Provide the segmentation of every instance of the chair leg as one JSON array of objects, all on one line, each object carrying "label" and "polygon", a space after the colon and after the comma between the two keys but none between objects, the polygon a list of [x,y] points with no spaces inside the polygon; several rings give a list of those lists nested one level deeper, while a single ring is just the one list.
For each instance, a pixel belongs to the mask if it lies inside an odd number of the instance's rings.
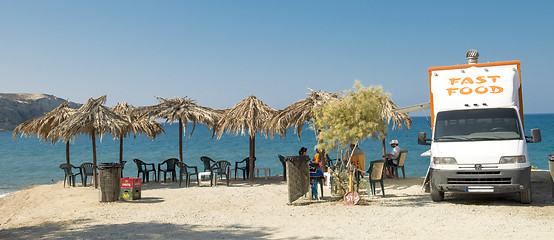
[{"label": "chair leg", "polygon": [[403,174],[403,178],[405,178],[405,170],[403,165],[401,168]]},{"label": "chair leg", "polygon": [[370,192],[371,194],[370,190],[371,192],[371,181],[372,180],[368,179],[368,183],[367,192],[368,197],[370,197]]},{"label": "chair leg", "polygon": [[384,185],[383,181],[380,181],[382,191],[382,195],[385,196]]},{"label": "chair leg", "polygon": [[214,180],[214,186],[217,186],[217,181],[218,177],[219,177],[217,173],[214,173],[214,178],[213,176]]},{"label": "chair leg", "polygon": [[323,180],[319,180],[321,181],[318,181],[320,186],[321,193],[320,197],[323,197],[324,195],[323,191],[324,187],[323,184]]},{"label": "chair leg", "polygon": [[235,168],[235,181],[237,178],[237,168]]},{"label": "chair leg", "polygon": [[182,176],[180,173],[179,182],[179,187],[181,187],[182,181]]}]

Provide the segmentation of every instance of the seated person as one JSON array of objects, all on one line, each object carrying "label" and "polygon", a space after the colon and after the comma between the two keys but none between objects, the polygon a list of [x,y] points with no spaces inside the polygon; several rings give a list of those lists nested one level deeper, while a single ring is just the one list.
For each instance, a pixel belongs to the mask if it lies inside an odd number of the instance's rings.
[{"label": "seated person", "polygon": [[346,151],[344,156],[343,157],[344,160],[350,159],[352,155],[352,157],[361,155],[364,157],[358,158],[353,158],[350,160],[353,165],[358,169],[365,169],[364,164],[365,166],[365,152],[357,146],[355,145],[357,144],[350,144],[350,149]]},{"label": "seated person", "polygon": [[[387,160],[387,165],[389,165],[396,166],[398,163],[398,158],[401,150],[403,149],[398,146],[399,143],[398,140],[392,140],[390,143],[390,144],[392,148],[391,153],[384,156]],[[387,176],[390,176],[390,169],[387,169]]]}]

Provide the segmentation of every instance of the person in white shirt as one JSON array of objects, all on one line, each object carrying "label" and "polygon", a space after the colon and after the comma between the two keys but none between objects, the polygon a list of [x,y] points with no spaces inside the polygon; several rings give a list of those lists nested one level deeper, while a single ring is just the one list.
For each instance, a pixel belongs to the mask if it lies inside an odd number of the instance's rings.
[{"label": "person in white shirt", "polygon": [[[387,154],[384,156],[387,160],[387,165],[391,166],[396,166],[398,163],[398,159],[399,155],[402,150],[398,145],[399,144],[398,140],[392,140],[390,143],[392,149],[390,153],[391,154]],[[392,172],[388,167],[386,173],[387,177],[392,177]]]},{"label": "person in white shirt", "polygon": [[389,166],[392,162],[392,164],[397,165],[398,163],[398,159],[399,155],[402,150],[398,145],[399,144],[398,140],[392,140],[390,143],[390,144],[392,148],[391,153],[386,155],[386,156]]}]

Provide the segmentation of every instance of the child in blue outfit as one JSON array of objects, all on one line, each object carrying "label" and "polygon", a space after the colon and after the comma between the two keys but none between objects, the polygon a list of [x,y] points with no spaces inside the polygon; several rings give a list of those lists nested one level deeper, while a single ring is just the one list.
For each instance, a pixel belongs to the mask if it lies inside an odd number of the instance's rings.
[{"label": "child in blue outfit", "polygon": [[[315,176],[323,176],[323,172],[322,171],[319,167],[321,167],[321,165],[320,161],[315,160],[316,158],[319,160],[319,150],[318,152],[314,158],[314,159],[315,161],[310,160],[309,165],[310,177]],[[312,192],[312,194],[316,200],[319,200],[317,189],[318,180],[317,179],[314,179],[310,180],[310,185]],[[300,157],[301,156],[307,156],[307,148],[303,147],[302,147],[299,152]]]}]

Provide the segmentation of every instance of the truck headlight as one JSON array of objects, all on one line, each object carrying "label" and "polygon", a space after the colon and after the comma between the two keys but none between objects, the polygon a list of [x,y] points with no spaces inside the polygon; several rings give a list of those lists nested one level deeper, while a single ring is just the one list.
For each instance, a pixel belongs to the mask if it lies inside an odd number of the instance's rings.
[{"label": "truck headlight", "polygon": [[499,163],[502,164],[510,164],[521,163],[525,163],[526,161],[525,155],[522,155],[518,156],[504,156],[500,158]]},{"label": "truck headlight", "polygon": [[443,164],[452,165],[456,165],[457,163],[456,159],[453,157],[433,157],[433,160],[434,164]]}]

